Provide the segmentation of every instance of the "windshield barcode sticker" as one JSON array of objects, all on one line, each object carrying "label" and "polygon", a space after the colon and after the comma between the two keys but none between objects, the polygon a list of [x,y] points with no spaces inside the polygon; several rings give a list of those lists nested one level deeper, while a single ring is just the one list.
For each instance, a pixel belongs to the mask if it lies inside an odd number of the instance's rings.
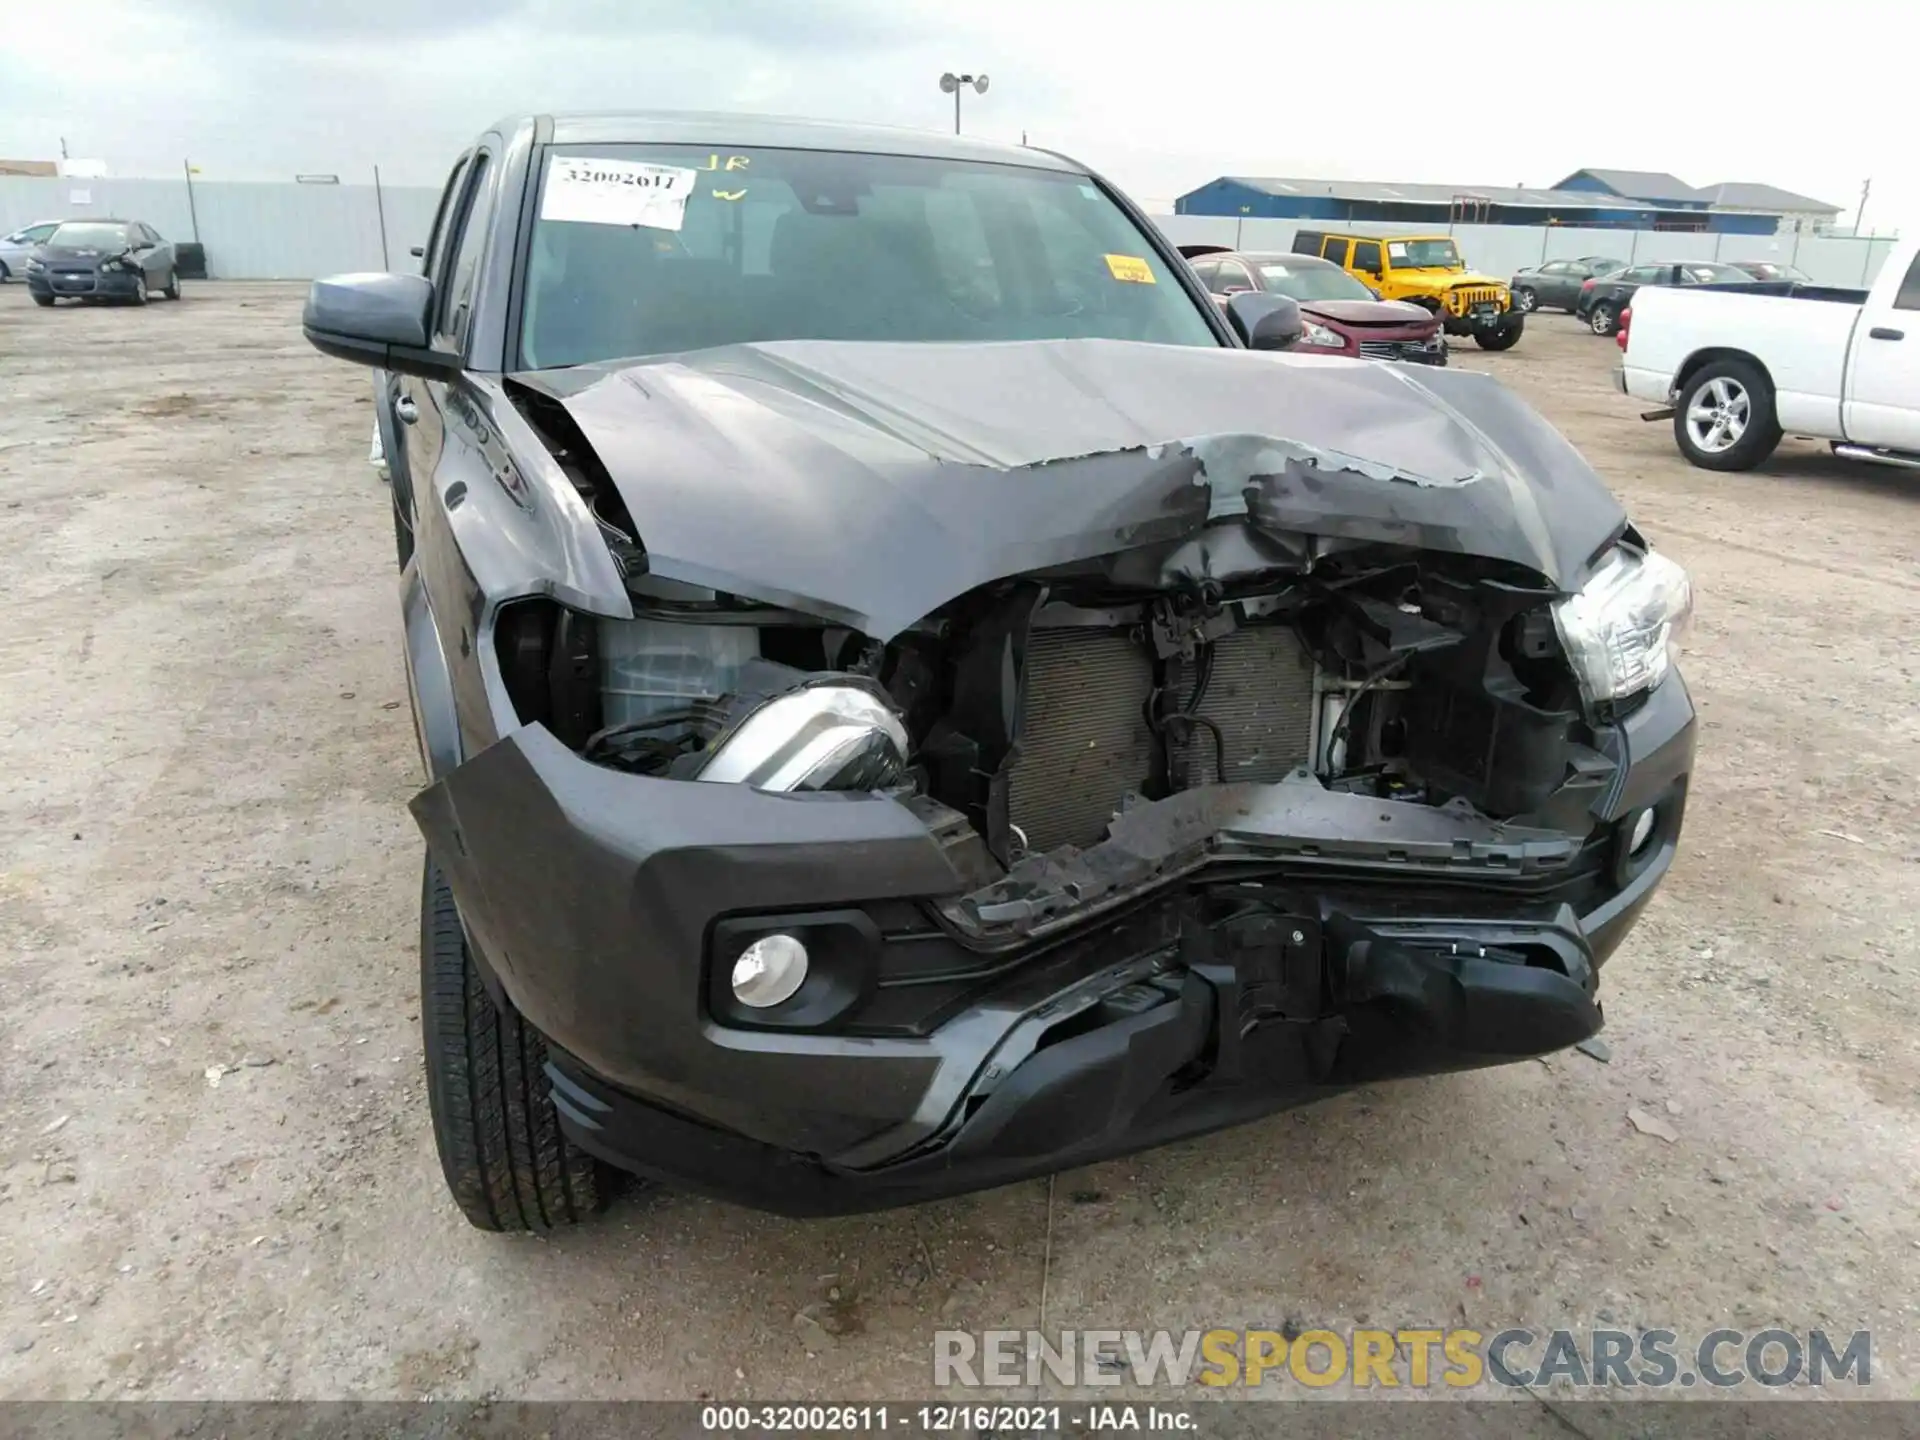
[{"label": "windshield barcode sticker", "polygon": [[584,157],[556,157],[550,161],[540,209],[541,220],[648,228],[679,231],[684,225],[686,203],[698,174],[697,170],[642,162]]}]

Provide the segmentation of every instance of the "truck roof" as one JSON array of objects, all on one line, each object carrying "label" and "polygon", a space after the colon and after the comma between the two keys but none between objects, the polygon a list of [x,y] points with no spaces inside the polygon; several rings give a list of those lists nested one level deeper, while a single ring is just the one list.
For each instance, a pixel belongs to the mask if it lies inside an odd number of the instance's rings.
[{"label": "truck roof", "polygon": [[1297,236],[1311,235],[1318,237],[1373,241],[1450,240],[1455,238],[1447,233],[1413,230],[1383,234],[1372,234],[1336,229],[1303,229],[1296,232]]},{"label": "truck roof", "polygon": [[545,122],[550,128],[550,143],[574,145],[635,143],[826,150],[977,161],[1086,174],[1086,167],[1054,152],[913,128],[855,124],[794,117],[725,112],[675,111],[604,111],[512,116],[490,128],[508,136]]}]

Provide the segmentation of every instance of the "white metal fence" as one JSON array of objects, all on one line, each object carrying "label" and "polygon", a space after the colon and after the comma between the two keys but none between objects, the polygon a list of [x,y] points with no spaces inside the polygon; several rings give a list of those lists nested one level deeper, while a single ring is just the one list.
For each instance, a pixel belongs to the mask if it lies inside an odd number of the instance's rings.
[{"label": "white metal fence", "polygon": [[[1477,270],[1502,277],[1549,260],[1601,255],[1629,263],[1690,260],[1763,261],[1793,264],[1823,285],[1861,289],[1870,283],[1896,240],[1784,235],[1766,236],[1589,228],[1455,225],[1450,230],[1464,259]],[[1323,222],[1231,217],[1155,216],[1156,225],[1176,244],[1223,244],[1254,251],[1287,251],[1298,229],[1330,228]],[[1353,234],[1435,233],[1440,228],[1364,223],[1336,227]]]},{"label": "white metal fence", "polygon": [[[430,187],[269,183],[194,180],[190,198],[186,180],[0,177],[0,234],[42,220],[88,216],[142,219],[172,240],[200,239],[215,279],[303,279],[342,271],[414,268],[408,249],[425,241],[439,193]],[[1451,228],[1466,259],[1476,268],[1502,277],[1549,259],[1601,255],[1627,260],[1768,260],[1794,264],[1823,284],[1856,288],[1868,285],[1895,241],[1789,235],[1756,236],[1461,224]],[[1296,229],[1316,223],[1255,218],[1156,216],[1156,223],[1176,243],[1216,243],[1257,250],[1288,250]],[[1406,227],[1361,223],[1346,228],[1363,233],[1404,233]]]},{"label": "white metal fence", "polygon": [[425,243],[439,193],[431,188],[338,184],[313,185],[194,180],[190,196],[185,180],[0,177],[0,235],[39,221],[88,217],[140,219],[174,242],[198,239],[205,247],[210,276],[231,279],[301,279],[347,271],[416,268],[408,248]]}]

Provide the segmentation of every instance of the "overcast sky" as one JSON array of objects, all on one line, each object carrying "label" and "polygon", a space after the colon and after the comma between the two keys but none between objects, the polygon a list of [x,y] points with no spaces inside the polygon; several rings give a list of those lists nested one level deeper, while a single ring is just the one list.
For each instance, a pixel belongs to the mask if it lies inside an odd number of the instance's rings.
[{"label": "overcast sky", "polygon": [[1171,4],[1045,0],[75,0],[86,43],[60,42],[61,7],[14,6],[0,32],[0,156],[23,158],[102,157],[117,175],[173,174],[189,156],[207,178],[277,179],[312,171],[437,185],[450,158],[477,129],[509,111],[594,108],[750,109],[940,128],[951,126],[951,101],[935,87],[943,69],[988,72],[990,93],[966,96],[968,131],[1067,150],[1156,205],[1221,173],[1543,186],[1582,166],[1668,170],[1692,184],[1761,180],[1824,199],[1853,215],[1862,179],[1874,177],[1869,226],[1920,222],[1920,169],[1912,161],[1912,52],[1899,6],[1839,0],[1801,7],[1615,3],[1581,6],[1477,0]]}]

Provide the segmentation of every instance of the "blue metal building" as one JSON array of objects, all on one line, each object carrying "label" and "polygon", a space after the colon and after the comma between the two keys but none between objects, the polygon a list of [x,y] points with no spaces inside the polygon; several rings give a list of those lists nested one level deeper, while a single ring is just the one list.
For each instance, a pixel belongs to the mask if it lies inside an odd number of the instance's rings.
[{"label": "blue metal building", "polygon": [[[1722,211],[1709,197],[1668,176],[1645,176],[1638,172],[1578,171],[1559,186],[1546,188],[1334,181],[1293,178],[1222,176],[1176,199],[1175,212],[1182,215],[1275,218],[1342,223],[1368,222],[1425,227],[1459,223],[1534,226],[1557,225],[1630,229],[1770,234],[1778,227],[1779,215]],[[1608,180],[1620,179],[1631,194]],[[1634,184],[1635,180],[1671,182]]]}]

